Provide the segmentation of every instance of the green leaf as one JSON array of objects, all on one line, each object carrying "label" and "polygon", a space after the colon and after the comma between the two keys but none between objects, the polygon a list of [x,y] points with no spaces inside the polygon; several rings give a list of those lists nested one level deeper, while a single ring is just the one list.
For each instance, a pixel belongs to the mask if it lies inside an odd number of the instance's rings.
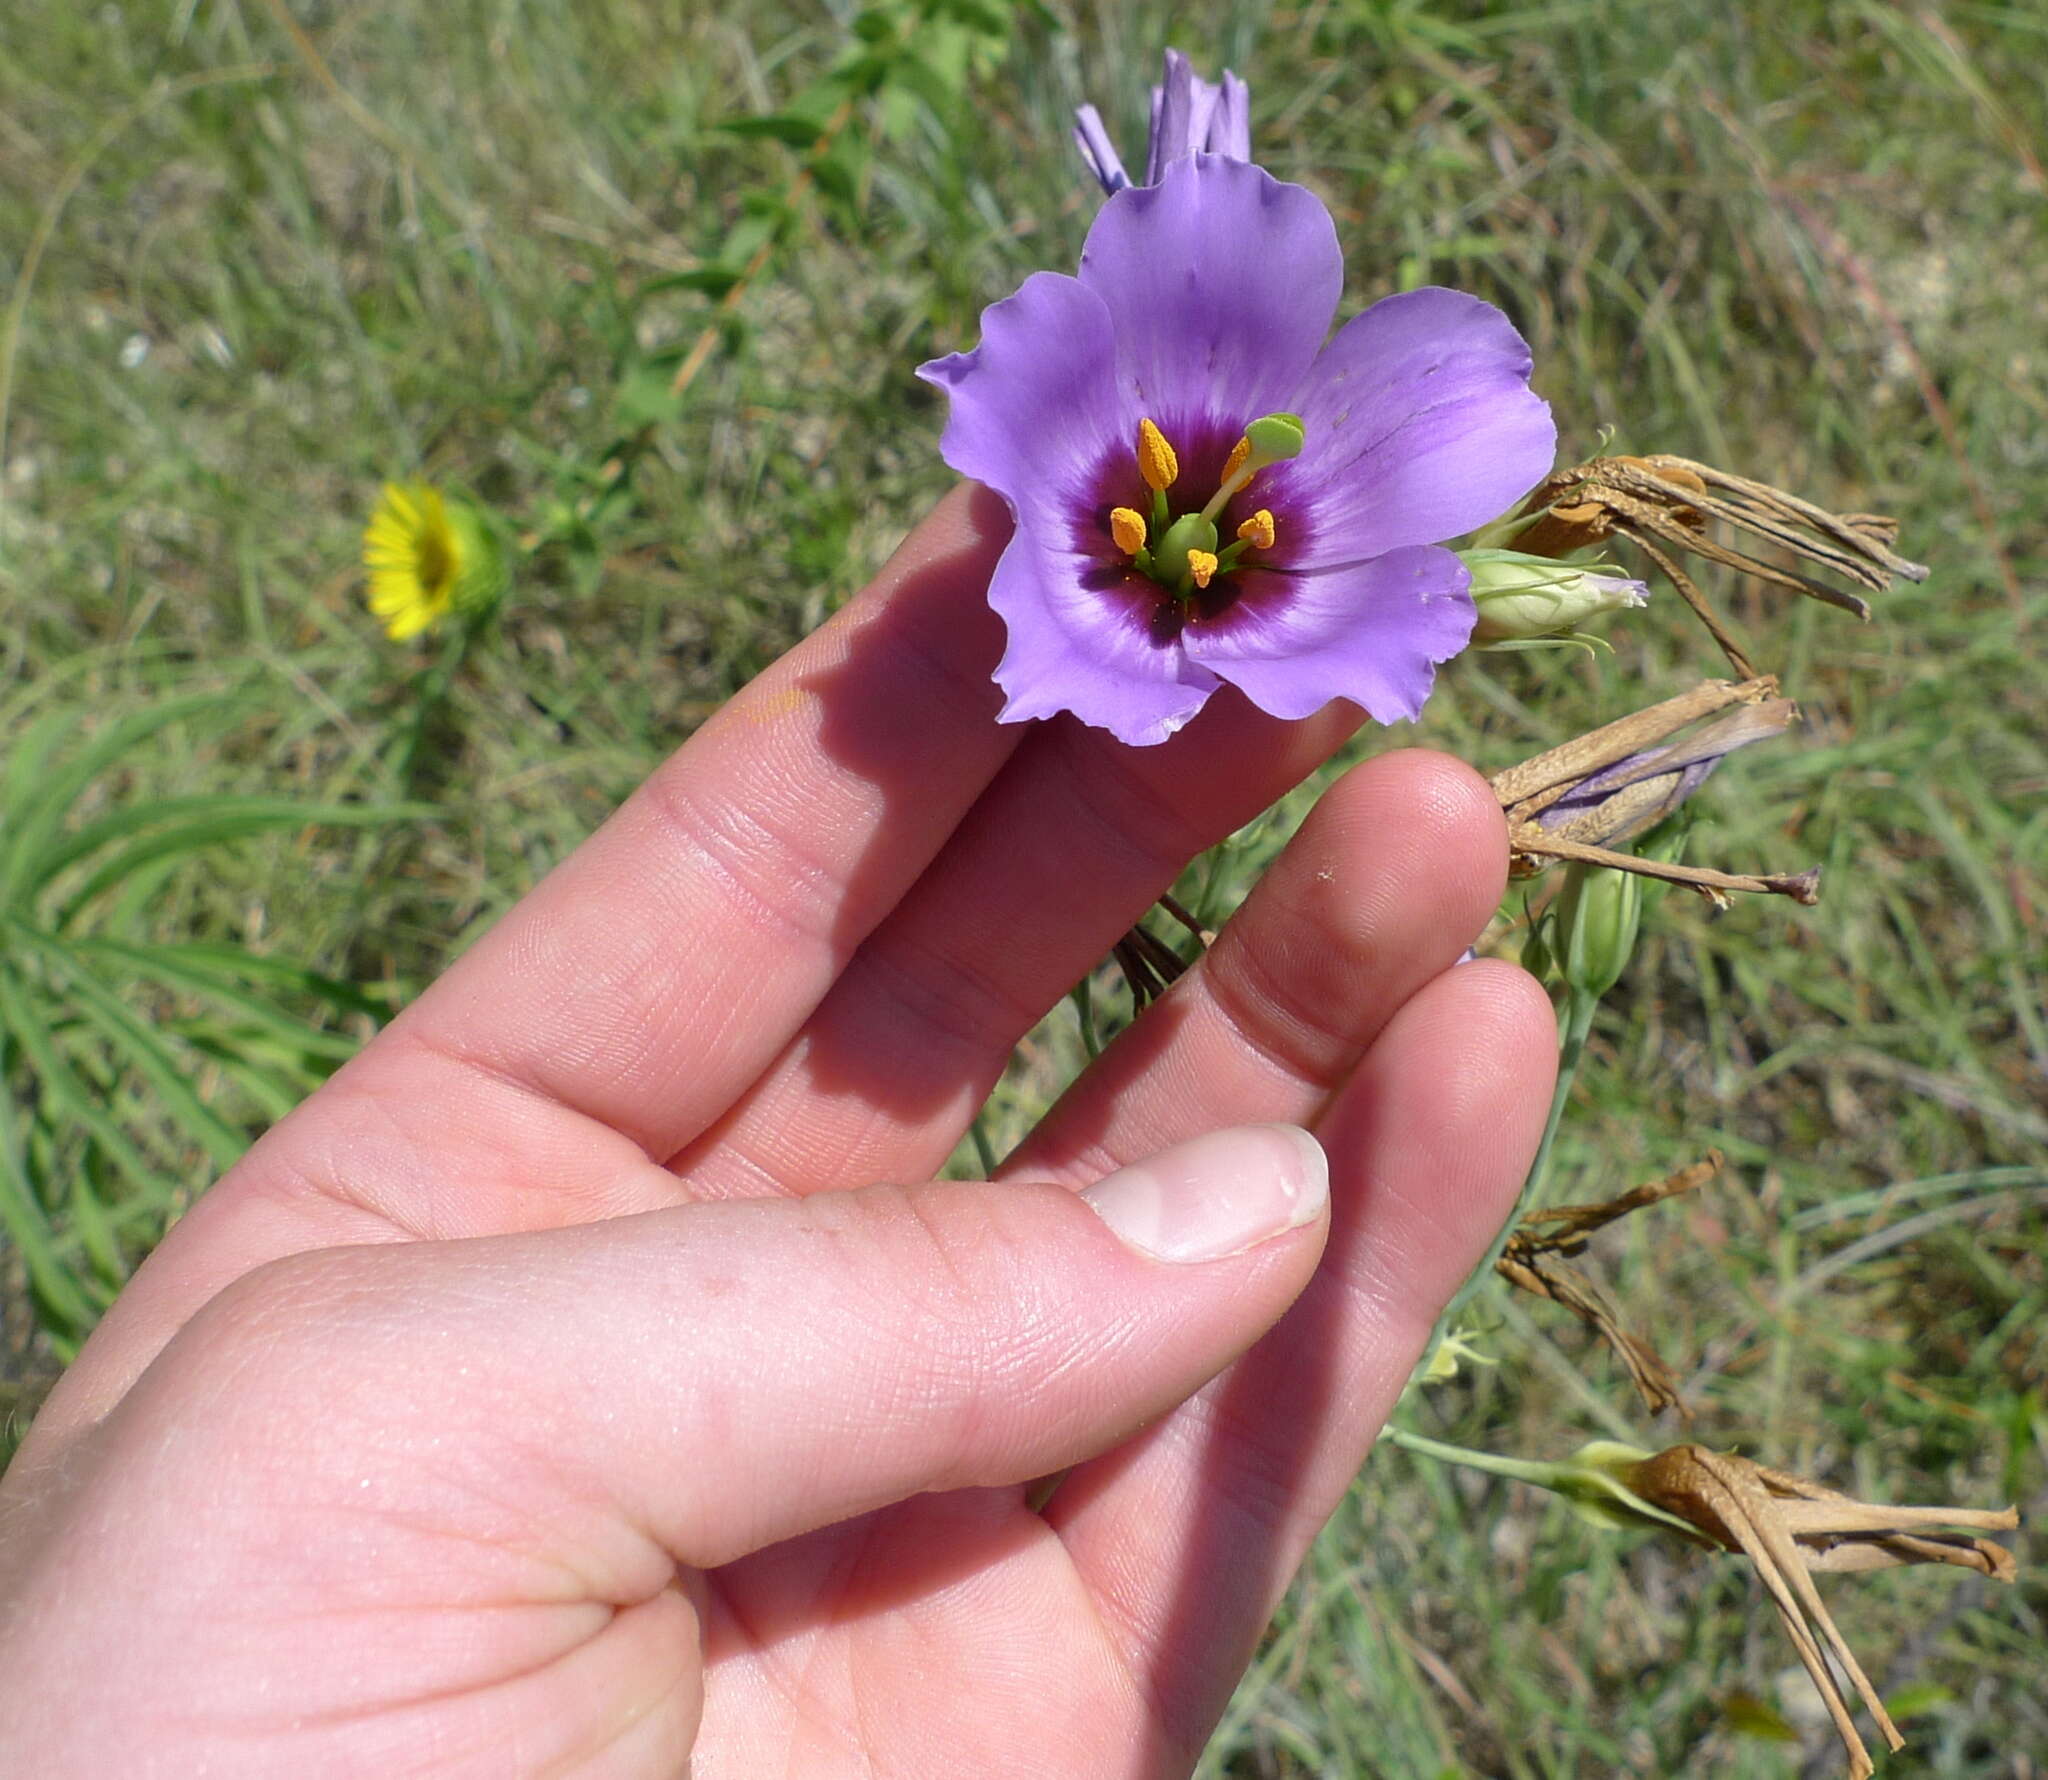
[{"label": "green leaf", "polygon": [[45,714],[16,739],[10,741],[5,778],[0,781],[0,811],[6,811],[9,820],[0,829],[0,871],[4,871],[6,860],[22,847],[21,824],[46,793],[52,775],[46,764],[81,720],[81,713],[67,706]]},{"label": "green leaf", "polygon": [[638,295],[643,297],[674,291],[698,293],[715,300],[722,299],[740,281],[740,271],[728,265],[718,264],[678,273],[662,275],[646,281],[638,287]]},{"label": "green leaf", "polygon": [[285,1011],[225,979],[221,973],[190,963],[174,950],[96,938],[77,942],[74,949],[83,957],[101,956],[120,960],[136,973],[170,987],[193,992],[236,1014],[256,1028],[282,1038],[304,1053],[340,1062],[352,1057],[361,1046],[347,1035],[308,1026]]},{"label": "green leaf", "polygon": [[891,40],[897,35],[897,23],[891,12],[885,8],[871,7],[857,15],[851,25],[852,34],[861,41],[874,44]]},{"label": "green leaf", "polygon": [[129,1271],[114,1227],[92,1184],[90,1168],[81,1167],[75,1174],[68,1210],[72,1227],[101,1284],[114,1293],[125,1283]]},{"label": "green leaf", "polygon": [[1950,1689],[1934,1682],[1908,1683],[1885,1698],[1886,1711],[1895,1719],[1902,1720],[1924,1715],[1954,1703],[1956,1697]]},{"label": "green leaf", "polygon": [[[181,966],[212,974],[217,979],[240,979],[273,984],[318,1001],[341,1012],[366,1015],[381,1023],[395,1011],[388,996],[373,995],[362,987],[325,976],[290,960],[254,953],[228,942],[187,941],[156,945],[148,949],[158,958],[175,958]],[[96,940],[72,942],[84,950],[89,945],[112,945],[116,942]]]},{"label": "green leaf", "polygon": [[129,805],[47,846],[19,880],[24,898],[45,887],[60,871],[121,839],[143,833],[147,838],[103,864],[69,900],[57,923],[60,927],[93,898],[152,861],[266,831],[315,826],[371,826],[438,815],[432,804],[311,804],[289,797],[232,796],[200,795]]},{"label": "green leaf", "polygon": [[0,1091],[0,1226],[22,1259],[32,1287],[48,1315],[71,1334],[82,1336],[97,1321],[98,1308],[59,1257],[49,1222],[38,1201],[26,1163],[17,1113],[11,1095]]},{"label": "green leaf", "polygon": [[[29,875],[61,829],[68,810],[88,785],[148,738],[185,717],[205,715],[217,718],[234,709],[246,694],[205,693],[163,700],[114,723],[60,767],[31,776],[10,771],[8,813],[12,837],[0,859],[0,907],[18,901],[24,876]],[[32,742],[52,742],[55,732],[47,736],[32,734]]]},{"label": "green leaf", "polygon": [[40,1092],[65,1119],[91,1137],[145,1197],[168,1196],[174,1184],[150,1164],[132,1140],[107,1113],[101,1095],[87,1084],[58,1049],[50,1027],[37,1017],[14,973],[0,968],[0,1023],[11,1031]]},{"label": "green leaf", "polygon": [[179,1038],[213,1061],[254,1102],[259,1113],[272,1124],[292,1112],[318,1082],[317,1076],[284,1073],[255,1054],[256,1046],[248,1035],[180,1026]]},{"label": "green leaf", "polygon": [[680,416],[683,404],[672,388],[673,375],[665,366],[644,362],[635,367],[622,379],[614,397],[614,415],[618,424],[628,431],[672,425]]},{"label": "green leaf", "polygon": [[[23,895],[32,895],[67,867],[128,836],[182,821],[189,846],[207,846],[207,822],[223,822],[220,840],[235,840],[268,828],[294,828],[319,822],[339,828],[356,828],[379,821],[401,821],[438,813],[430,803],[304,803],[292,797],[228,797],[218,792],[190,797],[167,797],[151,803],[132,803],[48,844],[23,876]],[[152,858],[187,848],[178,846],[146,855]]]},{"label": "green leaf", "polygon": [[819,119],[792,112],[779,112],[728,121],[716,127],[724,133],[744,138],[766,138],[782,142],[796,149],[809,151],[823,132]]},{"label": "green leaf", "polygon": [[859,189],[866,162],[866,149],[855,137],[843,135],[834,143],[831,152],[812,161],[811,170],[816,187],[825,198],[849,212],[858,213],[860,201]]},{"label": "green leaf", "polygon": [[1799,1732],[1771,1705],[1749,1693],[1738,1691],[1725,1696],[1722,1705],[1722,1713],[1725,1721],[1737,1734],[1754,1740],[1796,1744],[1802,1740]]},{"label": "green leaf", "polygon": [[223,1171],[238,1160],[247,1147],[246,1140],[201,1101],[168,1048],[60,944],[16,921],[12,930],[23,938],[70,987],[70,1000],[82,1019],[93,1025],[145,1080],[192,1141]]}]

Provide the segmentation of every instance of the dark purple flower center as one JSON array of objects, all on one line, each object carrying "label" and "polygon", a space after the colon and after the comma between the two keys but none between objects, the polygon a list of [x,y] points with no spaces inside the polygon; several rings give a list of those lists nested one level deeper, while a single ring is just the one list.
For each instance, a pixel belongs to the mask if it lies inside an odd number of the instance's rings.
[{"label": "dark purple flower center", "polygon": [[1286,460],[1300,449],[1300,426],[1293,416],[1262,417],[1241,428],[1204,414],[1142,421],[1135,451],[1109,450],[1082,479],[1083,494],[1073,514],[1071,543],[1084,565],[1081,584],[1107,601],[1126,606],[1160,645],[1171,643],[1184,627],[1217,618],[1247,597],[1271,596],[1285,584],[1272,573],[1242,573],[1251,570],[1285,570],[1289,557],[1309,541],[1262,497],[1267,489],[1284,490]]}]

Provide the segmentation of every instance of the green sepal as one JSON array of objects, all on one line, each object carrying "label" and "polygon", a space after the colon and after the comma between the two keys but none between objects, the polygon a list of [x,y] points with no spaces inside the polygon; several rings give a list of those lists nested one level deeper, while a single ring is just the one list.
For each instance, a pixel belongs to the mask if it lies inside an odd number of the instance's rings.
[{"label": "green sepal", "polygon": [[507,593],[510,579],[503,545],[489,517],[468,504],[450,498],[446,504],[447,519],[456,539],[461,567],[450,592],[450,608],[464,619],[477,620],[495,610]]}]

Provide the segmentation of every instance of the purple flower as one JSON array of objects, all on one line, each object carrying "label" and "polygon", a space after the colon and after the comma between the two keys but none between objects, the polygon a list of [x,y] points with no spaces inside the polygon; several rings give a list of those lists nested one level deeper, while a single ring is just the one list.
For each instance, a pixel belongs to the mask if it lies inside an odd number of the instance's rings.
[{"label": "purple flower", "polygon": [[[1249,98],[1246,83],[1227,69],[1219,85],[1200,80],[1184,52],[1166,50],[1162,83],[1151,90],[1151,113],[1145,184],[1157,184],[1170,162],[1198,152],[1210,152],[1240,161],[1250,160]],[[1132,184],[1094,105],[1082,105],[1076,112],[1075,142],[1106,193],[1112,195]]]},{"label": "purple flower", "polygon": [[1174,153],[1185,142],[1215,142],[1229,87],[1177,96],[1171,64],[1153,139],[1159,182],[1117,190],[1091,227],[1077,277],[1040,272],[983,314],[980,344],[919,370],[951,399],[941,450],[950,466],[1001,494],[1017,522],[988,594],[1009,630],[997,676],[1009,722],[1068,712],[1135,745],[1164,741],[1226,681],[1274,716],[1299,719],[1342,697],[1385,723],[1419,714],[1439,664],[1465,647],[1475,621],[1465,565],[1441,544],[1499,516],[1551,469],[1556,434],[1547,405],[1528,388],[1529,349],[1499,310],[1465,293],[1427,287],[1382,300],[1325,341],[1342,290],[1343,264],[1330,215],[1313,195],[1227,153]]}]

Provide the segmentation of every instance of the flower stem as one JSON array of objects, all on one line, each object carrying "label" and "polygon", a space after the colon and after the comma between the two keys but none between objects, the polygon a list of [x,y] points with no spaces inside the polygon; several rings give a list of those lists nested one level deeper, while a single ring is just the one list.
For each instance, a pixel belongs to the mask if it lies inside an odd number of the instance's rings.
[{"label": "flower stem", "polygon": [[1440,1461],[1549,1488],[1556,1488],[1557,1467],[1553,1464],[1522,1460],[1453,1445],[1418,1434],[1390,1422],[1382,1429],[1382,1438],[1406,1450]]},{"label": "flower stem", "polygon": [[416,796],[424,746],[430,730],[447,704],[454,680],[482,624],[464,618],[451,627],[436,661],[416,676],[412,688],[410,720],[393,754],[390,772],[401,796]]},{"label": "flower stem", "polygon": [[985,1179],[993,1179],[997,1168],[997,1158],[985,1126],[985,1114],[977,1114],[971,1124],[970,1130],[978,1161]]}]

